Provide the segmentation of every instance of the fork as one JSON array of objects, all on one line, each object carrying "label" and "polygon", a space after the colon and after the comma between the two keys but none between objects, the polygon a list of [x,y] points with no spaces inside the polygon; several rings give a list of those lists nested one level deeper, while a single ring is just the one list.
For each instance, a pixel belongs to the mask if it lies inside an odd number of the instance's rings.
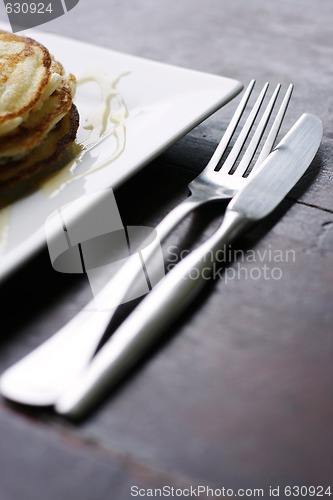
[{"label": "fork", "polygon": [[[115,310],[105,311],[90,310],[94,303],[94,299],[86,309],[80,312],[56,334],[38,348],[9,369],[1,378],[1,392],[13,400],[32,405],[52,405],[67,385],[68,381],[79,374],[87,365],[95,353]],[[235,143],[221,167],[220,160],[227,149],[246,107],[256,81],[252,80],[248,86],[219,144],[205,169],[189,184],[190,196],[172,210],[156,228],[159,241],[163,241],[173,228],[178,225],[183,218],[199,206],[213,201],[233,198],[247,181],[246,174],[264,134],[281,87],[279,84],[275,89],[239,164],[235,166],[263,103],[269,84],[264,85]],[[104,287],[95,298],[99,303],[106,303],[113,293],[113,302],[117,305],[122,303],[128,291],[143,269],[134,255],[128,260],[126,264]],[[263,162],[272,149],[289,103],[293,87],[291,84],[287,90],[256,162],[249,175]],[[145,255],[145,262],[154,259],[154,247],[150,246]]]}]

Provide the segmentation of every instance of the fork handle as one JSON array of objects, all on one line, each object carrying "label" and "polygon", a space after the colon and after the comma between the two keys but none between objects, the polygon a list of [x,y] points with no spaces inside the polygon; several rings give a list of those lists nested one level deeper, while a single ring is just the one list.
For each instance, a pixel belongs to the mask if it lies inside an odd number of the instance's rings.
[{"label": "fork handle", "polygon": [[[88,367],[69,387],[62,395],[57,402],[56,409],[59,413],[72,417],[81,417],[103,397],[104,393],[112,388],[137,362],[155,342],[159,339],[160,335],[197,295],[203,287],[207,278],[202,275],[204,271],[212,271],[217,251],[221,246],[229,244],[238,233],[248,226],[250,221],[242,215],[228,210],[220,228],[211,237],[176,266],[141,303],[123,323],[93,359]],[[196,280],[190,275],[196,269]]]},{"label": "fork handle", "polygon": [[[142,263],[134,254],[111,280],[104,287],[92,301],[69,322],[49,339],[6,371],[2,376],[0,382],[0,389],[3,395],[9,399],[21,403],[39,406],[47,406],[52,405],[65,388],[69,379],[73,378],[83,370],[93,356],[118,306],[122,303],[128,292],[142,272]],[[188,214],[203,202],[190,195],[166,216],[157,227],[158,240],[162,241],[181,221]],[[155,247],[151,245],[146,248],[145,255],[146,264],[153,261]],[[96,304],[108,304],[112,299],[113,305],[106,310],[96,310]]]}]

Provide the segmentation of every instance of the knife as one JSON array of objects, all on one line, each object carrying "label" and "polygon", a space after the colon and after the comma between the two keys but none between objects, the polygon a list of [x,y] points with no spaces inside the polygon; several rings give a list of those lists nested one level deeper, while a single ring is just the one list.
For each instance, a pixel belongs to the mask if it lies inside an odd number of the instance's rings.
[{"label": "knife", "polygon": [[[315,156],[322,138],[322,123],[318,117],[304,113],[283,139],[258,169],[245,186],[228,205],[222,224],[214,234],[199,247],[177,265],[150,293],[121,325],[92,360],[86,370],[73,380],[56,401],[55,408],[58,413],[73,418],[81,418],[106,395],[140,359],[159,338],[161,334],[198,294],[206,282],[202,275],[203,269],[207,280],[207,266],[213,268],[214,260],[211,256],[216,254],[219,249],[226,246],[240,234],[256,222],[270,214],[279,204],[301,177]],[[191,279],[191,272],[195,268],[198,279]],[[208,254],[210,259],[204,259]]]}]

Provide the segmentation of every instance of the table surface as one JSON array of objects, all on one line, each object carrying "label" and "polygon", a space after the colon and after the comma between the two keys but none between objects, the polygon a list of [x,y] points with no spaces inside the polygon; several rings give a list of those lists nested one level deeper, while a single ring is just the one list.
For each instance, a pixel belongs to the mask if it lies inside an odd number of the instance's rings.
[{"label": "table surface", "polygon": [[[76,8],[43,29],[151,59],[238,79],[245,83],[255,77],[259,83],[295,83],[295,92],[281,132],[286,131],[303,112],[315,113],[323,120],[324,134],[321,147],[307,175],[280,206],[277,211],[239,241],[240,248],[252,249],[264,256],[262,262],[243,262],[244,272],[255,277],[255,267],[272,264],[267,250],[293,251],[293,258],[276,264],[282,272],[282,279],[245,279],[245,274],[226,283],[223,279],[216,280],[166,334],[165,338],[133,373],[91,415],[81,422],[70,422],[49,411],[33,411],[0,401],[0,500],[130,499],[132,485],[145,489],[144,497],[149,497],[148,488],[206,486],[214,488],[263,488],[267,499],[270,486],[333,486],[333,425],[333,164],[333,75],[332,0],[250,0],[208,0],[152,1],[81,0]],[[87,279],[53,272],[45,249],[0,288],[1,309],[0,368],[1,372],[64,325],[91,298]],[[234,101],[203,122],[115,192],[125,225],[156,225],[170,209],[187,196],[187,185],[210,157],[236,106]],[[192,216],[174,232],[166,243],[184,249],[208,235],[220,218],[220,207],[213,206]],[[11,310],[14,302],[17,314]]]}]

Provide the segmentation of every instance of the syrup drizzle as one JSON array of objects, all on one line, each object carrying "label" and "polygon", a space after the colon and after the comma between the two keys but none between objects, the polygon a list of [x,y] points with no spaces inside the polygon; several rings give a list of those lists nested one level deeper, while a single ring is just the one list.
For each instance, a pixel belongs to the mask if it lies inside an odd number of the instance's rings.
[{"label": "syrup drizzle", "polygon": [[[88,115],[84,122],[83,129],[88,132],[88,136],[78,145],[79,149],[75,149],[65,167],[43,181],[39,186],[48,197],[54,197],[67,185],[71,182],[80,179],[109,165],[113,162],[121,155],[125,148],[126,144],[126,120],[129,115],[128,109],[123,98],[117,90],[117,86],[121,79],[130,73],[124,73],[112,80],[105,74],[101,68],[89,68],[82,73],[78,79],[78,87],[91,83],[98,85],[100,93],[100,101]],[[110,141],[110,153],[107,157],[92,164],[87,168],[81,169],[84,157],[88,152],[92,152],[101,142],[106,140]]]}]

